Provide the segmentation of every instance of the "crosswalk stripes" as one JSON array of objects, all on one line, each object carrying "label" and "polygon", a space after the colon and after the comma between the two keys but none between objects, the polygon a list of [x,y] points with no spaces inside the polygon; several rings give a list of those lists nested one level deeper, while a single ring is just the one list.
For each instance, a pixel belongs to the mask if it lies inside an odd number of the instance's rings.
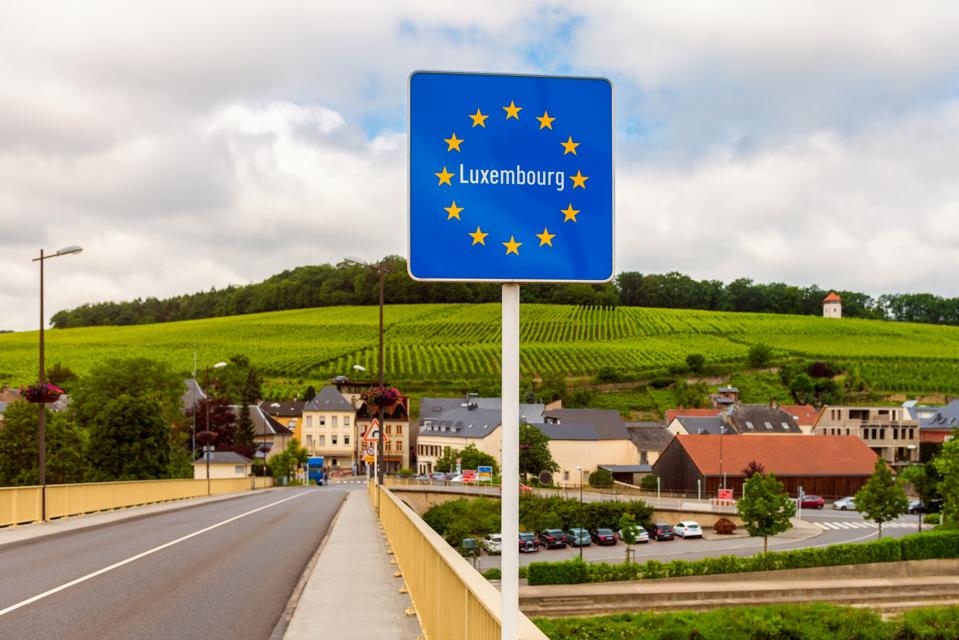
[{"label": "crosswalk stripes", "polygon": [[330,480],[328,484],[366,484],[366,480]]},{"label": "crosswalk stripes", "polygon": [[[867,521],[858,522],[842,521],[825,522],[815,521],[809,521],[813,524],[824,530],[839,530],[862,529],[875,529],[879,526],[875,522]],[[883,525],[883,529],[894,528],[917,528],[917,523],[913,522],[888,522]]]}]

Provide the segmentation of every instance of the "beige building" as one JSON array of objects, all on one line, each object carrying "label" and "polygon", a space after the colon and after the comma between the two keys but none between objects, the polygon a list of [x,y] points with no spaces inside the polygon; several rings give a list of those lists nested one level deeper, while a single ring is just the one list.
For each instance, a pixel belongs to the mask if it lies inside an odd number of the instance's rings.
[{"label": "beige building", "polygon": [[350,470],[356,461],[354,447],[356,440],[355,409],[351,403],[332,386],[325,386],[314,398],[303,406],[301,429],[302,438],[301,445],[308,451],[310,456],[323,456],[330,471],[341,470]]},{"label": "beige building", "polygon": [[838,319],[842,317],[842,301],[840,296],[834,292],[830,292],[822,301],[823,311],[823,317]]},{"label": "beige building", "polygon": [[820,413],[813,433],[818,436],[829,435],[858,436],[877,454],[894,466],[919,462],[919,451],[920,435],[919,422],[904,407],[872,407],[826,406]]},{"label": "beige building", "polygon": [[[399,401],[384,408],[384,450],[383,454],[385,471],[389,473],[395,472],[401,469],[412,469],[411,431],[408,410],[408,399],[402,395]],[[378,409],[368,406],[360,397],[358,407],[356,411],[357,437],[355,451],[355,455],[358,465],[358,472],[365,473],[366,466],[363,460],[363,445],[362,438],[369,430],[373,418],[379,418]]]},{"label": "beige building", "polygon": [[[214,452],[209,455],[209,479],[238,478],[249,477],[252,473],[252,460],[234,452]],[[195,479],[207,479],[207,466],[206,457],[202,457],[193,462]]]},{"label": "beige building", "polygon": [[291,431],[294,436],[302,443],[302,418],[303,408],[307,402],[302,400],[284,401],[278,401],[264,400],[259,404],[259,408],[262,412],[275,420]]}]

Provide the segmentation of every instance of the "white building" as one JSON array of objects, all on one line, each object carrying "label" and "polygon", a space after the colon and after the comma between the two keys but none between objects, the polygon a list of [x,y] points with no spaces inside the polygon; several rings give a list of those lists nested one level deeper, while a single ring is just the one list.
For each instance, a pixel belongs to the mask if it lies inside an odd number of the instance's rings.
[{"label": "white building", "polygon": [[828,318],[842,318],[842,304],[841,297],[834,292],[830,292],[823,300],[823,317]]}]

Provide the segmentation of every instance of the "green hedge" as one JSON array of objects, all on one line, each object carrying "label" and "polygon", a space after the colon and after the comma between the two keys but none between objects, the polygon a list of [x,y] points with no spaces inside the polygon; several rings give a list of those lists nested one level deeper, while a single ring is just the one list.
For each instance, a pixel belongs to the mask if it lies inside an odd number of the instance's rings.
[{"label": "green hedge", "polygon": [[959,640],[959,607],[932,608],[912,610],[893,620],[883,621],[877,614],[867,610],[824,604],[810,605],[788,605],[716,609],[708,612],[646,613],[622,614],[584,618],[538,619],[534,621],[551,640],[601,640],[616,639],[673,640],[683,639],[712,640],[820,640],[831,638],[850,640]]},{"label": "green hedge", "polygon": [[[488,580],[501,580],[501,568],[495,567],[482,572],[482,576]],[[518,576],[521,580],[527,577],[527,567],[521,565],[518,569]]]},{"label": "green hedge", "polygon": [[604,563],[586,564],[577,558],[559,562],[537,562],[529,565],[528,581],[530,585],[622,581],[806,568],[937,558],[959,558],[959,531],[936,531],[909,535],[902,538],[889,538],[862,544],[841,544],[824,547],[765,553],[747,557],[723,556],[692,561],[676,560],[666,563],[651,560],[641,564],[637,563],[611,564]]}]

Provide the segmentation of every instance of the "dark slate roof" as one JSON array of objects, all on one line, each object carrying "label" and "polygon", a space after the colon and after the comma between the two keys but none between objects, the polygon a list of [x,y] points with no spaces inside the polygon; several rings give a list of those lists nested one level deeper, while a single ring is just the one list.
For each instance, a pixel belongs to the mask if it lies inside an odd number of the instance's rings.
[{"label": "dark slate roof", "polygon": [[269,415],[281,417],[298,417],[302,415],[303,409],[306,402],[303,400],[283,401],[265,400],[259,404],[260,409]]},{"label": "dark slate roof", "polygon": [[599,468],[607,470],[611,473],[652,473],[652,466],[648,464],[628,465],[621,465],[599,464]]},{"label": "dark slate roof", "polygon": [[660,451],[664,450],[674,436],[662,424],[653,422],[654,423],[627,423],[626,428],[630,438],[640,451]]},{"label": "dark slate roof", "polygon": [[545,413],[546,421],[560,424],[569,423],[594,426],[596,431],[596,439],[611,440],[630,439],[626,430],[625,423],[618,411],[603,409],[557,409]]},{"label": "dark slate roof", "polygon": [[206,395],[195,379],[192,378],[184,380],[185,390],[181,397],[181,405],[184,412],[188,412],[192,410],[194,402],[198,403],[205,399]]},{"label": "dark slate roof", "polygon": [[499,409],[470,409],[458,406],[454,409],[450,409],[441,413],[434,417],[423,416],[420,421],[419,434],[424,435],[439,435],[452,437],[473,438],[484,438],[500,426],[501,422],[501,413]]},{"label": "dark slate roof", "polygon": [[[255,429],[255,436],[289,436],[293,435],[293,431],[267,414],[257,405],[249,405],[250,417]],[[239,414],[240,405],[229,405],[235,417]]]},{"label": "dark slate roof", "polygon": [[766,434],[801,434],[802,432],[795,417],[780,407],[773,407],[763,404],[743,404],[735,406],[725,418],[727,425],[731,426],[741,434],[759,433]]},{"label": "dark slate roof", "polygon": [[959,428],[959,400],[954,400],[947,405],[940,407],[914,407],[909,409],[912,415],[918,417],[919,425],[921,430],[950,430]]},{"label": "dark slate roof", "polygon": [[306,411],[353,411],[354,409],[351,403],[333,386],[328,386],[323,387],[315,397],[304,405],[303,409]]},{"label": "dark slate roof", "polygon": [[[210,455],[210,464],[252,464],[252,460],[235,452],[230,451],[226,452],[219,452],[215,451]],[[193,462],[194,465],[206,465],[206,457],[202,456]]]},{"label": "dark slate roof", "polygon": [[724,435],[734,435],[737,433],[724,424],[722,416],[677,416],[676,418],[684,428],[689,435],[719,435],[722,428],[725,428]]},{"label": "dark slate roof", "polygon": [[[452,398],[421,398],[419,414],[419,424],[423,425],[423,420],[440,418],[447,411],[465,409],[467,402],[473,406],[472,410],[490,410],[501,411],[502,402],[501,398],[492,398],[471,396],[468,400],[464,397]],[[519,408],[521,419],[525,419],[529,424],[543,423],[543,413],[545,408],[544,404],[527,404],[521,403]]]},{"label": "dark slate roof", "polygon": [[595,441],[601,439],[611,439],[609,438],[600,438],[597,428],[594,425],[586,424],[564,423],[547,423],[535,426],[552,440],[570,440]]}]

